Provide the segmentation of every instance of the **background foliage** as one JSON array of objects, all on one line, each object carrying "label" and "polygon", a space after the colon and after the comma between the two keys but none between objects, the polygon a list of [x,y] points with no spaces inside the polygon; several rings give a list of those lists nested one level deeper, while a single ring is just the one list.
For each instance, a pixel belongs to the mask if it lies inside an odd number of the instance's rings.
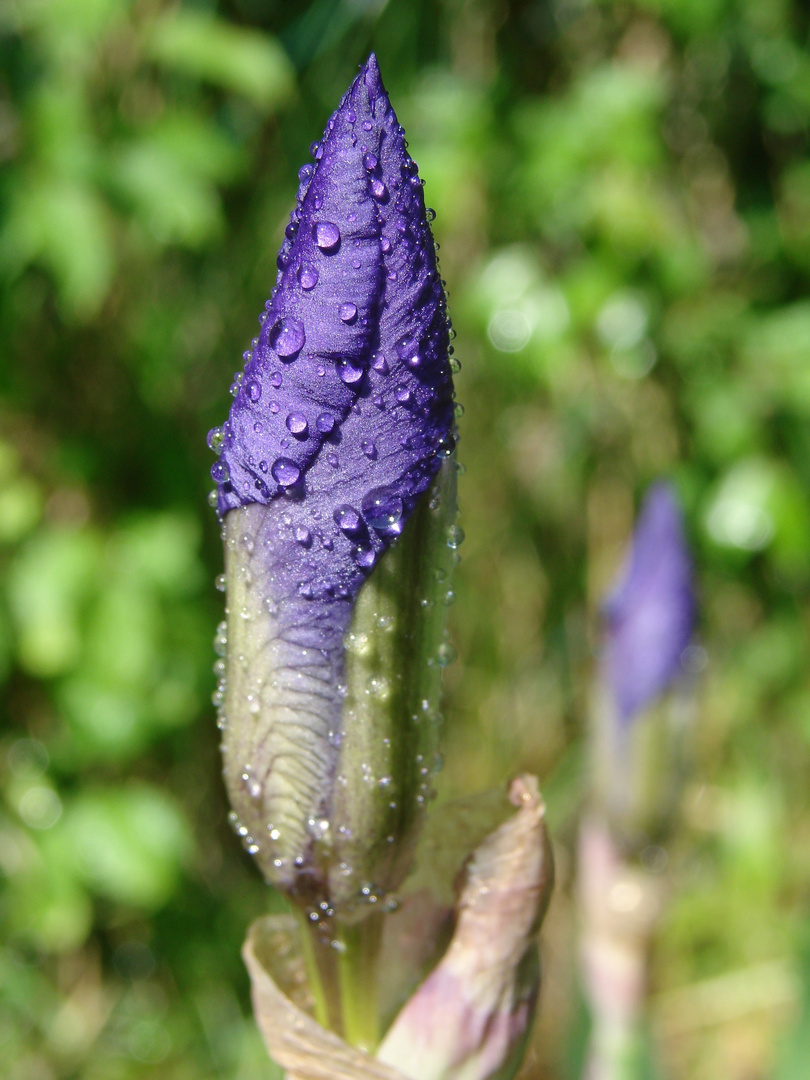
[{"label": "background foliage", "polygon": [[596,606],[620,559],[640,492],[656,475],[671,475],[682,495],[698,565],[705,657],[691,778],[668,864],[676,890],[655,956],[650,1051],[662,1076],[799,1079],[810,1061],[810,789],[810,224],[810,18],[799,0],[355,0],[171,2],[144,0],[7,0],[0,10],[0,544],[0,1059],[8,1080],[250,1079],[276,1076],[253,1030],[238,949],[248,920],[275,903],[227,827],[214,721],[211,635],[221,615],[219,534],[208,495],[206,431],[226,415],[228,385],[274,280],[276,255],[300,166],[358,65],[374,47],[432,203],[463,368],[462,521],[467,537],[451,616],[460,660],[449,669],[442,798],[499,783],[519,767],[538,771],[550,805],[561,880],[546,936],[546,985],[540,1029],[524,1077],[574,1077],[582,1040],[572,936],[571,855],[583,790],[583,754]]}]

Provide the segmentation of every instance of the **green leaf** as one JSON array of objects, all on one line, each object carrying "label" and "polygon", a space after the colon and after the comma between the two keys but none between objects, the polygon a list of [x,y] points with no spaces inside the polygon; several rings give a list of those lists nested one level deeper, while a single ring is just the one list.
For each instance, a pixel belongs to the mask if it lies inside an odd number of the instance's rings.
[{"label": "green leaf", "polygon": [[269,112],[290,95],[293,83],[292,67],[286,54],[275,39],[256,30],[235,26],[217,18],[183,9],[179,9],[158,18],[152,26],[144,45],[147,57],[181,73],[212,82],[227,90],[243,94],[259,107]]},{"label": "green leaf", "polygon": [[122,789],[107,788],[82,793],[66,809],[63,821],[64,838],[71,846],[78,874],[87,885],[98,893],[119,902],[146,909],[159,907],[170,897],[176,886],[180,868],[188,859],[191,849],[191,840],[187,824],[179,808],[161,790],[141,784],[133,784]]}]

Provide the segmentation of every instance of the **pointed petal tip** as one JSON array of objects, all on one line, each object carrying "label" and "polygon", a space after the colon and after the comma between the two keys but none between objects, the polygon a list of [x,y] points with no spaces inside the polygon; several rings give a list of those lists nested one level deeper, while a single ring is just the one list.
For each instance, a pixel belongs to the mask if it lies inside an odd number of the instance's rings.
[{"label": "pointed petal tip", "polygon": [[385,89],[382,80],[376,55],[374,52],[371,52],[365,64],[362,68],[362,72],[365,84],[371,97],[373,98],[385,93]]}]

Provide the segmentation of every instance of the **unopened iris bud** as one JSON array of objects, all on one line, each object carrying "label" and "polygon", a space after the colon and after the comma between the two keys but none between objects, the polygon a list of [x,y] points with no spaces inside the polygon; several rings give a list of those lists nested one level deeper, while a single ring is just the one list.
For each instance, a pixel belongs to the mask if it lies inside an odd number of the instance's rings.
[{"label": "unopened iris bud", "polygon": [[664,826],[678,788],[680,739],[689,705],[692,662],[690,644],[697,614],[692,565],[681,514],[673,489],[661,482],[648,492],[633,537],[630,552],[618,583],[603,605],[605,635],[596,699],[595,764],[598,794],[611,818],[628,839],[645,842]]},{"label": "unopened iris bud", "polygon": [[237,376],[229,419],[209,440],[220,454],[212,470],[225,537],[228,599],[226,667],[221,685],[224,773],[237,827],[267,878],[312,911],[344,913],[380,902],[405,876],[413,834],[429,791],[434,762],[442,608],[431,595],[453,561],[447,533],[454,515],[453,388],[448,358],[448,319],[422,187],[372,54],[332,116],[310,164],[301,168],[299,192],[278,258],[279,276],[242,374]]}]

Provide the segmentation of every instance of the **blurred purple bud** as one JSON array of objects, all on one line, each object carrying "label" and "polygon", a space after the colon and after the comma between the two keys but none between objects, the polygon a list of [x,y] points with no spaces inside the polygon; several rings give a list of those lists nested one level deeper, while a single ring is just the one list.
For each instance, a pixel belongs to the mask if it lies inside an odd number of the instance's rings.
[{"label": "blurred purple bud", "polygon": [[682,672],[683,654],[689,644],[696,618],[696,605],[691,557],[686,542],[681,512],[672,488],[662,481],[653,486],[647,494],[635,530],[630,551],[618,584],[604,603],[605,642],[602,664],[603,675],[621,723],[626,724],[669,688]]}]

